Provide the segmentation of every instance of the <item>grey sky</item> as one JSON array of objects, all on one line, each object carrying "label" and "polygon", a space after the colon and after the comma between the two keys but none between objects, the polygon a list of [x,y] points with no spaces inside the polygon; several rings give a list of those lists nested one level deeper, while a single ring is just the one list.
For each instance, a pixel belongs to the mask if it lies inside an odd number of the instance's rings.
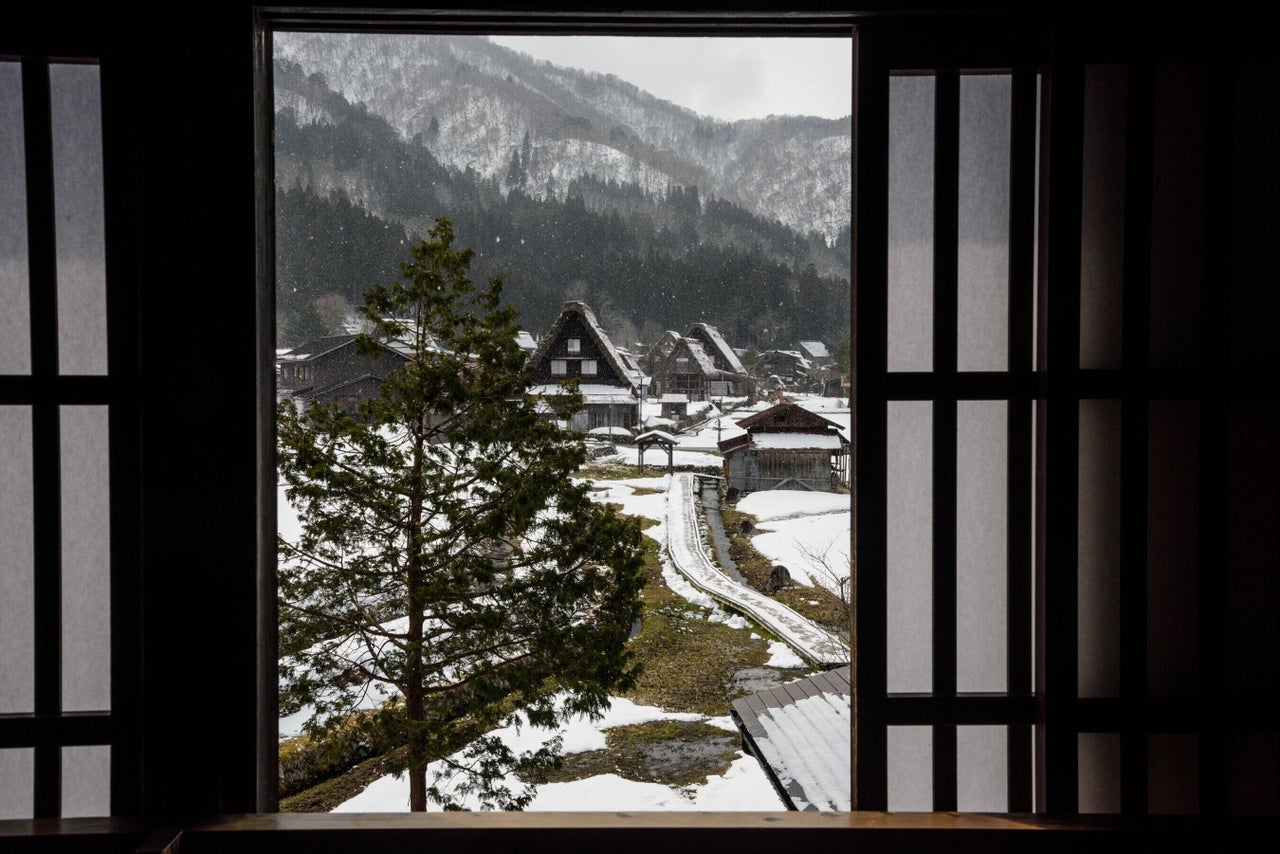
[{"label": "grey sky", "polygon": [[577,37],[529,36],[494,36],[492,41],[559,65],[612,74],[656,96],[688,108],[700,114],[727,120],[763,117],[770,114],[839,117],[851,114],[851,43],[850,39]]}]

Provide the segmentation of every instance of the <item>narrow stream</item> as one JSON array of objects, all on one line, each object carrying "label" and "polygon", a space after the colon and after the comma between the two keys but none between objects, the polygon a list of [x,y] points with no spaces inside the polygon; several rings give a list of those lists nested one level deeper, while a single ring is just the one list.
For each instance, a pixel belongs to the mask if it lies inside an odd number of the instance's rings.
[{"label": "narrow stream", "polygon": [[704,513],[715,550],[718,562],[735,582],[745,586],[749,586],[738,570],[736,564],[729,555],[730,544],[724,529],[718,494],[718,483],[717,479],[698,477],[701,488],[701,499],[704,509]]}]

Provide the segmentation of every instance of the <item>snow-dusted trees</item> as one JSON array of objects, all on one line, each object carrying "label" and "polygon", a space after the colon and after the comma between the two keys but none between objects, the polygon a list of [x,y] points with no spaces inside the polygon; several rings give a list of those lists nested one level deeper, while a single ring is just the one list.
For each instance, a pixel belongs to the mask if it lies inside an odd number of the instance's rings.
[{"label": "snow-dusted trees", "polygon": [[499,278],[480,291],[467,277],[472,251],[452,249],[452,225],[442,217],[402,268],[403,282],[370,288],[360,310],[376,330],[361,340],[362,351],[376,355],[380,337],[410,357],[355,414],[320,406],[298,416],[287,403],[278,412],[278,465],[302,528],[297,541],[278,543],[283,687],[292,700],[314,709],[307,728],[315,734],[333,725],[378,727],[406,746],[398,765],[410,774],[410,809],[424,810],[429,799],[448,808],[469,791],[490,807],[519,808],[533,795],[530,787],[511,792],[502,783],[509,772],[554,761],[559,743],[519,756],[485,733],[512,721],[518,711],[533,724],[550,725],[571,714],[599,712],[609,692],[627,687],[636,676],[624,644],[639,610],[640,533],[636,523],[588,499],[585,486],[569,478],[585,458],[581,442],[540,417],[523,394],[529,383],[524,355],[516,343],[515,309],[501,305]]}]

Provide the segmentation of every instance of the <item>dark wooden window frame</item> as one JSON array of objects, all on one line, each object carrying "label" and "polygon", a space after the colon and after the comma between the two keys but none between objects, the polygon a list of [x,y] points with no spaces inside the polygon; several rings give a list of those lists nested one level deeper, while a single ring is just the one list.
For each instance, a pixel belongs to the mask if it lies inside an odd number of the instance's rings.
[{"label": "dark wooden window frame", "polygon": [[[856,843],[864,850],[938,850],[974,843],[999,851],[1040,844],[1122,851],[1153,833],[1185,842],[1188,829],[1223,838],[1233,824],[988,819],[949,815],[894,817],[872,812],[840,817],[380,817],[372,822],[332,816],[263,816],[199,822],[189,816],[271,809],[274,785],[274,584],[271,577],[274,493],[271,376],[273,298],[269,253],[257,251],[256,333],[230,335],[230,345],[256,344],[255,442],[245,442],[245,394],[231,393],[227,446],[214,461],[234,461],[256,446],[255,471],[225,471],[228,483],[195,509],[245,496],[245,484],[257,484],[256,583],[233,571],[224,587],[205,587],[225,624],[257,632],[214,677],[230,679],[217,711],[232,713],[196,760],[200,783],[169,787],[189,758],[161,755],[184,735],[162,712],[207,696],[170,676],[194,645],[182,640],[183,616],[167,613],[187,595],[172,563],[176,535],[162,532],[173,520],[159,460],[181,450],[181,442],[148,433],[147,421],[171,399],[156,384],[185,377],[184,370],[161,367],[166,311],[156,296],[156,264],[139,252],[156,190],[125,126],[134,120],[145,134],[161,129],[130,92],[155,82],[146,51],[121,59],[156,34],[143,25],[138,34],[107,41],[103,78],[110,379],[54,376],[35,358],[31,377],[0,377],[0,404],[42,406],[91,403],[111,408],[113,701],[111,716],[38,715],[0,720],[0,746],[37,746],[52,770],[49,750],[71,744],[112,744],[112,812],[142,820],[0,823],[2,838],[92,838],[94,848],[130,850],[156,826],[185,826],[191,850],[276,846],[293,837],[338,850],[373,840],[392,849],[420,845],[423,829],[442,842],[474,840],[560,850],[564,839],[605,841],[618,850],[728,837],[745,850],[763,850],[769,821],[786,830],[788,842],[851,840],[841,834],[861,828]],[[885,511],[870,499],[884,492],[885,409],[889,400],[1008,400],[1011,462],[1031,456],[1021,444],[1032,406],[1039,409],[1036,458],[1058,460],[1067,476],[1047,486],[1010,465],[1010,494],[1037,490],[1038,543],[1027,541],[1033,526],[1010,510],[1009,554],[1035,553],[1040,603],[1049,582],[1075,601],[1073,551],[1050,558],[1063,576],[1045,578],[1047,541],[1073,547],[1075,530],[1074,419],[1053,405],[1095,398],[1119,399],[1126,414],[1121,456],[1127,472],[1121,504],[1131,517],[1147,505],[1140,464],[1145,457],[1144,413],[1150,399],[1191,398],[1199,404],[1202,495],[1224,494],[1225,398],[1262,378],[1227,372],[1223,300],[1209,300],[1203,326],[1210,364],[1196,376],[1153,374],[1140,366],[1146,305],[1141,288],[1126,287],[1124,368],[1114,371],[1024,372],[1031,342],[1010,335],[1010,372],[998,375],[959,373],[945,360],[927,374],[889,374],[885,368],[885,302],[884,281],[887,79],[891,69],[955,70],[997,67],[1014,70],[1015,105],[1026,103],[1027,67],[1049,72],[1056,118],[1041,142],[1063,151],[1077,134],[1081,81],[1081,31],[1021,15],[935,17],[837,13],[816,15],[683,13],[441,13],[414,18],[399,10],[262,10],[243,5],[231,13],[189,15],[184,23],[209,23],[198,43],[206,59],[229,48],[233,57],[213,63],[241,86],[251,81],[234,40],[251,38],[258,68],[269,68],[265,27],[384,30],[412,24],[458,32],[608,32],[747,35],[861,28],[855,70],[856,378],[858,591],[857,807],[884,809],[884,727],[913,723],[945,728],[994,721],[1048,730],[1037,749],[1052,762],[1073,762],[1079,732],[1120,732],[1125,773],[1124,812],[1140,817],[1146,782],[1145,739],[1152,732],[1200,732],[1211,750],[1201,765],[1202,808],[1217,813],[1226,773],[1218,735],[1239,730],[1274,732],[1274,720],[1262,713],[1146,701],[1141,666],[1127,670],[1120,700],[1082,701],[1055,679],[1074,671],[1074,619],[1037,619],[1035,700],[1011,644],[1009,697],[953,696],[945,664],[928,697],[888,696],[884,683],[884,578],[864,570],[884,554]],[[1039,315],[1041,360],[1071,365],[1078,325],[1078,236],[1069,227],[1049,236],[1039,278],[1069,309]],[[38,64],[52,57],[95,58],[107,27],[91,16],[83,21],[51,23],[28,40],[0,33],[0,53]],[[1201,501],[1202,559],[1202,660],[1215,662],[1224,613],[1210,574],[1225,542],[1226,501]],[[1135,662],[1145,639],[1145,541],[1136,523],[1122,530],[1125,558],[1122,654]],[[36,595],[40,708],[49,709],[54,583],[44,578]],[[1046,209],[1055,222],[1078,220],[1079,163],[1058,158],[1045,189],[1057,188]],[[1126,282],[1142,281],[1143,187],[1131,169],[1126,218]],[[52,248],[52,231],[32,227],[32,345],[48,347],[49,296],[35,293],[40,257]],[[257,74],[256,198],[269,200],[269,80]],[[1062,815],[1074,811],[1075,768],[1042,779],[1040,807]],[[1150,157],[1133,127],[1151,119],[1141,64],[1130,106],[1130,162]],[[1206,230],[1207,267],[1230,262],[1230,224],[1214,218]],[[1129,31],[1092,37],[1102,60],[1135,61]],[[239,530],[211,559],[195,556],[195,571],[238,565],[246,538]],[[50,420],[35,431],[34,465],[47,473],[58,460]],[[1212,69],[1210,113],[1221,120],[1231,115],[1231,79]],[[1221,121],[1207,143],[1219,155],[1218,178],[1230,167],[1228,121]],[[47,574],[57,537],[37,522],[37,574]],[[256,263],[235,240],[214,270],[243,272]],[[53,783],[36,783],[38,811],[46,816],[57,799]],[[947,799],[955,772],[942,760],[935,769],[936,791]],[[1030,296],[1016,278],[1009,314],[1024,318]],[[1012,240],[1011,268],[1026,269],[1024,233]],[[1172,40],[1179,55],[1204,56],[1185,32]],[[46,492],[36,497],[38,519],[57,512],[57,499]],[[270,205],[257,205],[258,236],[274,230]],[[934,574],[943,595],[954,581],[943,559]],[[231,176],[251,158],[233,155],[219,174]],[[1010,632],[1029,632],[1026,613],[1011,614]],[[1011,563],[1011,586],[1031,583],[1028,574]],[[243,204],[229,229],[245,239]],[[1011,803],[1027,797],[1022,783],[1010,786]],[[1027,773],[1011,750],[1010,775]],[[935,472],[945,496],[949,475],[943,466]],[[955,652],[945,632],[935,652]],[[253,703],[257,722],[246,727],[245,706]],[[64,25],[74,30],[71,42],[55,37]],[[1015,183],[1015,202],[1028,199],[1026,187]],[[244,318],[244,301],[236,299],[231,313]],[[1108,38],[1123,48],[1107,55]],[[229,187],[238,204],[247,194]]]},{"label": "dark wooden window frame", "polygon": [[[131,509],[138,487],[136,421],[138,378],[132,353],[137,297],[126,288],[106,289],[107,371],[101,375],[76,375],[59,373],[58,287],[50,68],[61,64],[96,64],[94,56],[76,55],[21,55],[31,358],[29,375],[0,375],[0,406],[30,407],[32,432],[33,616],[33,654],[34,707],[31,714],[0,715],[0,748],[33,750],[33,813],[36,818],[58,818],[62,808],[62,747],[113,746],[111,775],[113,796],[119,782],[136,773],[128,760],[135,701],[126,687],[137,678],[135,648],[125,629],[137,623],[135,577],[125,568],[137,565],[138,519]],[[110,710],[67,712],[62,709],[62,642],[63,638],[61,412],[63,406],[107,407],[110,479],[111,701]],[[107,279],[127,278],[130,272],[128,257],[107,255]],[[128,239],[123,221],[107,221],[107,240]],[[120,188],[107,178],[104,188],[107,205],[120,204]],[[127,794],[111,808],[128,809]],[[111,153],[104,133],[104,160]]]}]

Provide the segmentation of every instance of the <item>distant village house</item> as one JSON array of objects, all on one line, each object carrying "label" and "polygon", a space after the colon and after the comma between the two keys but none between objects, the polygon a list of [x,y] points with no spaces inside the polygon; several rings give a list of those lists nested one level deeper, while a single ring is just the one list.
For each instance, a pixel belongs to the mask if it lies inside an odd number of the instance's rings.
[{"label": "distant village house", "polygon": [[[601,427],[631,428],[640,422],[641,383],[645,379],[639,369],[623,357],[604,331],[589,306],[579,300],[565,301],[561,313],[531,356],[535,376],[534,383],[528,393],[543,400],[547,406],[548,415],[568,421],[570,428],[582,432]],[[575,412],[562,412],[555,401],[564,394],[564,382],[577,379],[584,406]]]},{"label": "distant village house", "polygon": [[704,323],[694,323],[684,337],[668,331],[650,352],[650,371],[653,377],[653,392],[664,397],[671,395],[684,395],[688,401],[702,401],[747,394],[748,376],[738,357],[714,327]]},{"label": "distant village house", "polygon": [[848,480],[849,442],[839,433],[839,425],[793,403],[781,403],[736,422],[746,433],[720,442],[719,447],[725,458],[724,469],[728,489],[743,493],[774,489],[801,489],[815,491],[833,491]]},{"label": "distant village house", "polygon": [[278,356],[277,397],[292,399],[301,410],[315,404],[334,404],[353,412],[360,402],[376,396],[384,378],[393,371],[402,367],[412,356],[412,351],[406,343],[399,341],[381,342],[380,358],[359,353],[354,334],[346,334],[321,338],[306,342]]}]

